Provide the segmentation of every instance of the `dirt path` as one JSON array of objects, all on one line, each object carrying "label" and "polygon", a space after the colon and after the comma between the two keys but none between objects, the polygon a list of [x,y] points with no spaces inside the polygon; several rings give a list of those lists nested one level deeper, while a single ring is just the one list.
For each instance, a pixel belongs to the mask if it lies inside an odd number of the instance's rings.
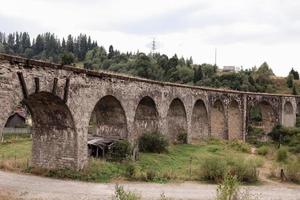
[{"label": "dirt path", "polygon": [[[90,183],[71,181],[59,180],[27,175],[15,174],[13,173],[0,171],[0,193],[8,193],[13,195],[18,199],[30,200],[34,199],[39,200],[63,200],[67,199],[78,200],[93,200],[112,199],[115,183],[103,184]],[[205,200],[214,199],[216,186],[215,185],[201,184],[188,182],[179,184],[164,184],[142,183],[128,183],[122,183],[126,190],[134,191],[140,194],[145,199],[158,199],[163,192],[168,197],[174,199],[190,199]],[[300,186],[285,186],[264,185],[260,186],[247,186],[247,189],[252,193],[259,195],[260,199],[267,200],[300,200]]]}]

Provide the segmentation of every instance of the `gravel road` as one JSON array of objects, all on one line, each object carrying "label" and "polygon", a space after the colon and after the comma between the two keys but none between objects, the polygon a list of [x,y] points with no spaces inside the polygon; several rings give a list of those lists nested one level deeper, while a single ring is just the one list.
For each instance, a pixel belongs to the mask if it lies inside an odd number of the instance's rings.
[{"label": "gravel road", "polygon": [[[0,171],[0,192],[8,192],[14,195],[17,199],[28,200],[36,199],[37,200],[63,200],[67,199],[78,200],[111,200],[114,192],[115,183],[102,184],[73,181],[60,180],[28,175],[18,174]],[[141,195],[143,199],[159,199],[161,194],[163,193],[168,197],[172,199],[180,199],[207,200],[214,199],[215,195],[216,185],[202,184],[191,182],[169,184],[137,183],[127,182],[125,183],[119,183],[127,190],[133,191]],[[300,186],[279,184],[274,185],[246,186],[247,190],[252,194],[256,194],[260,199],[267,200],[300,200]]]}]

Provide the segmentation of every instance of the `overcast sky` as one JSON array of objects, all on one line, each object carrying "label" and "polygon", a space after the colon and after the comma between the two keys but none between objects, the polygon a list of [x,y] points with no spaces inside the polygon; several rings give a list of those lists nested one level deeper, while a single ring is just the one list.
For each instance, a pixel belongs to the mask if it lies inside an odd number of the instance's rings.
[{"label": "overcast sky", "polygon": [[218,66],[230,65],[247,67],[258,66],[266,60],[277,75],[286,76],[291,67],[300,70],[300,0],[146,0],[25,0],[0,0],[0,32],[26,31],[33,35],[48,31],[56,33],[60,37],[66,37],[69,33],[74,34],[85,33],[98,41],[99,44],[107,48],[111,44],[117,49],[124,51],[138,51],[150,52],[149,45],[154,36],[158,44],[158,52],[170,55],[176,53],[180,56],[188,57],[192,56],[195,63],[214,63],[214,49],[217,48],[217,62]]}]

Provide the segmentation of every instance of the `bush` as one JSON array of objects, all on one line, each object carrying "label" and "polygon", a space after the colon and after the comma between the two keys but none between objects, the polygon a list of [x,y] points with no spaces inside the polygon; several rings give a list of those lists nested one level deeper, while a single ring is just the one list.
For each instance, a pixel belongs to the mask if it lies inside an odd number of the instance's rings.
[{"label": "bush", "polygon": [[286,149],[284,148],[280,148],[277,152],[276,158],[277,156],[277,161],[281,162],[286,161],[287,157],[288,157],[288,153]]},{"label": "bush", "polygon": [[131,164],[131,163],[127,165],[125,173],[126,173],[126,177],[131,178],[135,178],[136,172],[137,172],[137,168],[135,164]]},{"label": "bush", "polygon": [[300,183],[300,161],[292,161],[288,163],[286,167],[287,174],[287,178],[291,181],[296,183]]},{"label": "bush", "polygon": [[266,155],[269,153],[269,147],[267,146],[262,146],[258,148],[257,151],[258,154],[261,155],[265,156]]},{"label": "bush", "polygon": [[154,180],[156,176],[156,172],[153,170],[147,170],[146,173],[146,180],[149,181],[153,181]]},{"label": "bush", "polygon": [[240,182],[239,182],[237,177],[235,176],[230,175],[226,175],[222,183],[218,185],[217,190],[217,195],[216,200],[258,200],[259,198],[255,195],[250,194],[248,191],[240,188]]},{"label": "bush", "polygon": [[130,158],[132,152],[132,148],[130,143],[126,140],[119,140],[114,143],[108,153],[109,157],[110,160],[115,161],[121,161]]},{"label": "bush", "polygon": [[296,144],[296,145],[289,148],[289,151],[295,153],[300,153],[300,144]]},{"label": "bush", "polygon": [[246,136],[246,141],[251,144],[257,145],[258,146],[262,144],[263,143],[264,143],[266,135],[263,129],[251,126],[248,126],[248,134]]},{"label": "bush", "polygon": [[164,135],[163,135],[160,133],[144,133],[139,139],[139,150],[142,152],[146,152],[161,153],[167,151],[168,142]]},{"label": "bush", "polygon": [[240,184],[236,176],[226,175],[222,183],[218,185],[217,190],[217,196],[216,200],[231,200],[238,199],[239,186]]},{"label": "bush", "polygon": [[116,185],[115,188],[115,195],[113,199],[116,200],[141,200],[141,197],[138,195],[134,193],[129,191],[130,192],[126,192],[122,186]]},{"label": "bush", "polygon": [[222,160],[215,156],[211,156],[204,159],[200,167],[200,175],[201,179],[209,181],[218,182],[223,179],[224,176],[227,171],[227,165],[226,161]]},{"label": "bush", "polygon": [[229,174],[237,177],[240,181],[249,183],[253,183],[257,181],[258,179],[258,172],[257,168],[261,163],[257,161],[259,160],[249,159],[245,159],[241,157],[237,157],[229,156],[225,159],[223,160],[216,156],[212,156],[204,159],[200,167],[200,175],[201,179],[209,181],[218,182],[222,180],[223,180],[225,174],[229,173]]},{"label": "bush", "polygon": [[236,140],[234,140],[230,142],[229,145],[232,148],[237,151],[245,152],[246,153],[250,153],[251,151],[251,146],[248,144],[242,141]]},{"label": "bush", "polygon": [[257,168],[259,164],[256,160],[252,159],[245,159],[241,157],[236,157],[234,158],[231,156],[227,158],[227,162],[229,171],[230,174],[236,176],[239,180],[243,182],[252,183],[257,182],[258,178],[258,172]]},{"label": "bush", "polygon": [[177,135],[177,142],[180,144],[187,144],[187,133],[181,133]]}]

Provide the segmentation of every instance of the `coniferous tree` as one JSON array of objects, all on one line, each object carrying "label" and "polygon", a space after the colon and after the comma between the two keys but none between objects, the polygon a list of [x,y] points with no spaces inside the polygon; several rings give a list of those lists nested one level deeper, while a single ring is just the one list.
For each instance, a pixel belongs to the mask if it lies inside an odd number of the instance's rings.
[{"label": "coniferous tree", "polygon": [[293,79],[294,79],[292,74],[290,74],[287,78],[287,84],[289,88],[292,88],[294,84],[293,83]]}]

